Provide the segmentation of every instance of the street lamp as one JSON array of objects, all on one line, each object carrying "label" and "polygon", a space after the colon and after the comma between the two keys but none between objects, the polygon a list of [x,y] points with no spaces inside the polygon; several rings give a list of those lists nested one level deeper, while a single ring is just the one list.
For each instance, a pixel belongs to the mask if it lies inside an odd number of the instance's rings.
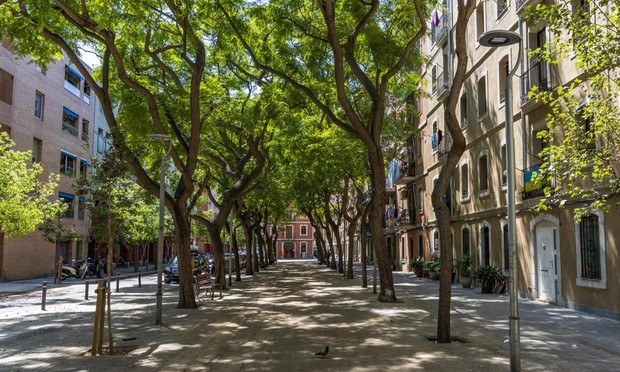
[{"label": "street lamp", "polygon": [[515,32],[503,30],[493,30],[480,35],[479,44],[488,47],[497,47],[518,44],[518,60],[506,78],[505,90],[506,98],[505,102],[506,142],[507,194],[508,246],[510,254],[510,285],[509,289],[510,299],[509,334],[510,342],[510,361],[511,371],[520,371],[520,320],[518,308],[518,252],[516,248],[516,220],[515,197],[515,162],[512,104],[512,79],[521,61],[521,36]]},{"label": "street lamp", "polygon": [[150,140],[168,142],[168,149],[161,159],[160,170],[160,184],[159,207],[159,233],[157,253],[157,281],[156,304],[156,325],[162,325],[162,301],[163,297],[162,284],[162,271],[164,232],[164,206],[165,184],[165,175],[167,159],[171,149],[172,144],[169,136],[161,134],[151,134],[147,136]]}]

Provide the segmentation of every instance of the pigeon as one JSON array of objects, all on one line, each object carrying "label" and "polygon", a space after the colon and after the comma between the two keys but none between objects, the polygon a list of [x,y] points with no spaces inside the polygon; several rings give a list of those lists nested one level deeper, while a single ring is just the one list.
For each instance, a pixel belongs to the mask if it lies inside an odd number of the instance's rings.
[{"label": "pigeon", "polygon": [[326,346],[325,348],[320,351],[315,353],[315,355],[322,357],[320,358],[325,358],[329,351],[329,346]]}]

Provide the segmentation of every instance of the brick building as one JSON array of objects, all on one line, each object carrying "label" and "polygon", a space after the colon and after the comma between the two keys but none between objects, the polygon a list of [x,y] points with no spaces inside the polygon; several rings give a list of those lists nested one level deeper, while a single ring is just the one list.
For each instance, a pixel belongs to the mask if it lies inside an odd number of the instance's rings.
[{"label": "brick building", "polygon": [[20,58],[13,52],[9,43],[5,39],[0,47],[0,130],[7,132],[16,145],[16,150],[23,151],[32,150],[33,160],[42,164],[45,179],[50,172],[61,174],[56,196],[70,206],[62,219],[62,223],[65,237],[54,243],[47,242],[39,231],[25,237],[10,241],[0,234],[0,280],[12,280],[53,275],[56,260],[62,256],[65,264],[86,257],[87,250],[89,218],[85,196],[76,195],[73,189],[74,180],[80,175],[90,172],[93,154],[103,153],[108,145],[106,140],[107,126],[101,116],[96,120],[95,112],[96,100],[89,86],[75,67],[66,59],[56,61],[48,65],[46,69],[39,68],[27,58]]}]

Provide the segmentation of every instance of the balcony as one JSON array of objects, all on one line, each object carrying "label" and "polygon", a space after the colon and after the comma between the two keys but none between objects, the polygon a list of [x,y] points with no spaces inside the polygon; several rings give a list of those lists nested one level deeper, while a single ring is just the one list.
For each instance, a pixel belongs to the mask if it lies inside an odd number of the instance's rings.
[{"label": "balcony", "polygon": [[446,132],[444,132],[442,141],[438,144],[437,149],[438,156],[440,157],[448,153],[451,149],[453,142],[450,133]]},{"label": "balcony", "polygon": [[62,126],[63,131],[64,131],[74,136],[76,136],[78,135],[78,131],[74,123],[63,121]]},{"label": "balcony", "polygon": [[413,181],[415,177],[415,162],[403,162],[400,167],[400,174],[398,178],[394,183],[397,185],[405,185]]},{"label": "balcony", "polygon": [[555,183],[555,180],[551,181],[547,179],[539,178],[540,172],[540,168],[538,164],[525,170],[524,173],[524,189],[522,192],[522,198],[523,200],[541,197],[545,195],[544,190],[548,187],[553,187]]},{"label": "balcony", "polygon": [[448,29],[448,15],[449,14],[445,13],[440,18],[439,24],[431,29],[432,37],[432,43],[435,44],[439,44],[442,40],[447,35]]},{"label": "balcony", "polygon": [[537,62],[530,67],[521,77],[521,105],[524,106],[532,100],[528,96],[528,94],[533,87],[538,87],[538,91],[551,91],[553,88],[551,80],[551,75],[546,62]]},{"label": "balcony", "polygon": [[447,71],[444,70],[443,72],[438,75],[434,81],[432,81],[432,93],[433,95],[437,95],[438,98],[448,91],[448,84],[449,80],[448,76]]}]

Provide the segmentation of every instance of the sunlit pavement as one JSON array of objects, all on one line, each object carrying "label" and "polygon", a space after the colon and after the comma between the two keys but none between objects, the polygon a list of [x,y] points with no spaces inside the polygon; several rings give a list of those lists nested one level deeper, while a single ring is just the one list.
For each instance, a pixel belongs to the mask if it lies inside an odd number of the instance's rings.
[{"label": "sunlit pavement", "polygon": [[[200,308],[196,310],[177,310],[178,285],[164,285],[164,326],[155,326],[155,275],[142,277],[142,288],[135,277],[121,280],[118,293],[112,284],[112,317],[114,346],[121,354],[90,357],[95,296],[92,292],[86,301],[84,283],[58,286],[51,285],[47,292],[46,310],[42,310],[40,285],[36,290],[0,298],[0,370],[75,371],[126,370],[197,371],[204,370],[227,371],[384,371],[388,370],[489,371],[509,370],[508,322],[509,300],[506,295],[481,295],[479,289],[463,289],[453,285],[452,335],[464,337],[470,343],[433,344],[424,337],[436,334],[437,282],[414,278],[409,273],[394,273],[399,304],[379,303],[372,291],[372,273],[369,273],[369,288],[360,288],[359,270],[354,280],[347,280],[340,274],[309,261],[283,261],[251,277],[245,277],[214,301],[199,297]],[[520,300],[522,364],[524,371],[620,371],[620,322],[530,301]],[[313,354],[328,345],[330,350],[325,360]],[[0,283],[0,292],[4,292],[8,284]]]}]

